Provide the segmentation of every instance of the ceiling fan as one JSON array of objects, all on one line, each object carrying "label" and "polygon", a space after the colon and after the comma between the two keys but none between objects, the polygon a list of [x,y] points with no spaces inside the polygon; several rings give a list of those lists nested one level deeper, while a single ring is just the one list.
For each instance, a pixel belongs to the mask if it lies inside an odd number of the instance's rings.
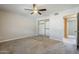
[{"label": "ceiling fan", "polygon": [[33,14],[38,13],[39,15],[43,14],[39,11],[46,11],[48,9],[38,9],[36,5],[37,4],[33,4],[33,8],[31,9],[26,9],[26,8],[23,10],[27,10],[32,11],[31,14]]}]

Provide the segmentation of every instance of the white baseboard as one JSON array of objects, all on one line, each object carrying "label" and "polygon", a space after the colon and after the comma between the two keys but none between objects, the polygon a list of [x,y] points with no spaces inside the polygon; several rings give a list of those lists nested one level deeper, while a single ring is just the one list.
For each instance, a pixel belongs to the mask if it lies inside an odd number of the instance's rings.
[{"label": "white baseboard", "polygon": [[24,38],[30,38],[35,36],[27,36],[29,37],[25,36],[22,36],[18,37],[9,39],[1,40],[0,43],[10,41],[19,39]]},{"label": "white baseboard", "polygon": [[63,40],[54,38],[52,37],[48,37],[52,40],[53,38],[53,40],[62,41],[63,43]]}]

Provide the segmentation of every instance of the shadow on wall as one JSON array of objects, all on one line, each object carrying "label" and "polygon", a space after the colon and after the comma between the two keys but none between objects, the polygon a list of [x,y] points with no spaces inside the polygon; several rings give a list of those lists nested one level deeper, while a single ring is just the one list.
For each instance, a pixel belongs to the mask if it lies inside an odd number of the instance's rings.
[{"label": "shadow on wall", "polygon": [[17,37],[24,36],[28,37],[29,36],[33,36],[34,34],[35,29],[34,31],[35,27],[35,25],[34,20],[30,19],[27,17],[16,14],[6,12],[2,12],[1,10],[0,15],[0,29],[1,27],[0,32],[2,32],[2,34],[1,35],[3,39],[16,38]]}]

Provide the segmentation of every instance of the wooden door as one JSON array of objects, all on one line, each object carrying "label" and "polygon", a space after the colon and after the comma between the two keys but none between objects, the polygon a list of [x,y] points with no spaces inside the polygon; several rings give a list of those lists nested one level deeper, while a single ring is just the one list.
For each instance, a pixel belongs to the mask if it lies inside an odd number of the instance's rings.
[{"label": "wooden door", "polygon": [[77,48],[79,51],[79,12],[77,15]]}]

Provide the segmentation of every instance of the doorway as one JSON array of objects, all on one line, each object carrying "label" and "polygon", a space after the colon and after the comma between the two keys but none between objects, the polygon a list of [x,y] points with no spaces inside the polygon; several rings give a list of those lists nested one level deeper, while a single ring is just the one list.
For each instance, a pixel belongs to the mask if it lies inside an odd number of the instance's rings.
[{"label": "doorway", "polygon": [[67,23],[67,32],[68,38],[76,39],[77,33],[77,21],[76,17],[72,18],[68,18]]},{"label": "doorway", "polygon": [[38,35],[49,37],[49,19],[45,19],[43,20],[39,20],[38,23]]},{"label": "doorway", "polygon": [[77,15],[76,14],[72,14],[70,15],[64,16],[64,37],[66,42],[73,44],[77,44]]}]

